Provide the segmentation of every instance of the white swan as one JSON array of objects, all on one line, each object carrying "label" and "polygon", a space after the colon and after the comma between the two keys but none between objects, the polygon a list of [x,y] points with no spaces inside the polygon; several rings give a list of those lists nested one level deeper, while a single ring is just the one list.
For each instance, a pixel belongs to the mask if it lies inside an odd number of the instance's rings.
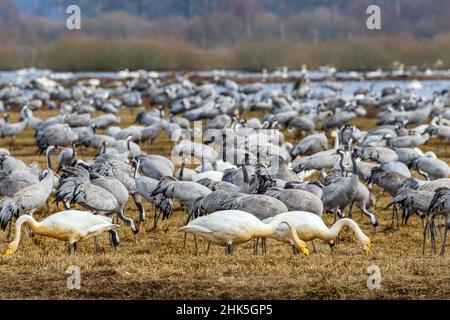
[{"label": "white swan", "polygon": [[255,238],[271,237],[276,231],[280,224],[286,223],[290,232],[290,236],[297,248],[304,254],[309,255],[309,251],[305,242],[298,238],[293,222],[286,216],[278,215],[269,223],[264,223],[252,214],[238,210],[226,210],[222,211],[217,211],[206,216],[200,217],[190,222],[179,231],[197,234],[209,241],[213,243],[226,246],[226,253],[231,253],[233,244],[238,244],[243,243]]},{"label": "white swan", "polygon": [[[291,212],[282,213],[270,218],[263,220],[264,223],[270,223],[281,216],[284,218],[288,218],[294,225],[298,237],[304,241],[309,241],[317,238],[326,241],[335,241],[343,226],[348,226],[355,234],[358,239],[363,245],[363,251],[367,254],[371,251],[371,241],[362,231],[356,222],[348,218],[339,219],[331,228],[328,228],[320,217],[312,213],[304,211],[289,211]],[[284,225],[280,225],[271,237],[280,241],[293,243],[289,230]]]},{"label": "white swan", "polygon": [[69,210],[56,213],[48,217],[39,223],[32,217],[27,215],[23,215],[16,220],[15,235],[14,239],[9,245],[6,251],[6,255],[14,254],[17,250],[20,242],[22,225],[27,224],[34,233],[38,235],[54,238],[63,241],[69,242],[68,250],[70,255],[72,245],[75,253],[77,242],[85,240],[89,238],[95,237],[106,231],[109,231],[119,227],[118,225],[112,223],[112,219],[101,215],[95,215],[90,212],[74,210]]}]

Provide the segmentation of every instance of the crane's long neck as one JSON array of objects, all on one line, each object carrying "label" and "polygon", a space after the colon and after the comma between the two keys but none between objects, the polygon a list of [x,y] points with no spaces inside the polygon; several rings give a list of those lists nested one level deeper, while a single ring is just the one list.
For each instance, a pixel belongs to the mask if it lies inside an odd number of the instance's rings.
[{"label": "crane's long neck", "polygon": [[183,179],[184,169],[186,164],[185,161],[182,161],[182,163],[180,169],[179,180],[182,181]]},{"label": "crane's long neck", "polygon": [[342,153],[338,154],[340,155],[340,158],[339,165],[341,169],[341,176],[345,176],[345,169],[343,163],[344,158],[344,154]]},{"label": "crane's long neck", "polygon": [[353,138],[350,138],[348,142],[348,149],[351,154],[353,151]]},{"label": "crane's long neck", "polygon": [[106,150],[107,146],[105,142],[102,146],[102,150],[101,148],[100,154],[105,154],[106,152]]},{"label": "crane's long neck", "polygon": [[351,219],[347,218],[342,218],[337,221],[328,231],[323,233],[324,239],[321,240],[334,240],[341,231],[342,227],[347,226],[354,232],[359,241],[365,245],[368,238],[362,231],[356,222]]},{"label": "crane's long neck", "polygon": [[244,193],[249,193],[249,177],[247,169],[245,164],[242,165],[243,179],[243,184],[238,188],[239,192]]},{"label": "crane's long neck", "polygon": [[334,140],[334,148],[336,149],[340,147],[340,144],[339,133],[336,133]]},{"label": "crane's long neck", "polygon": [[243,176],[243,180],[244,184],[247,184],[248,186],[249,181],[249,177],[247,169],[245,164],[243,164],[242,167]]},{"label": "crane's long neck", "polygon": [[43,190],[46,190],[46,193],[49,195],[46,197],[49,197],[52,191],[54,184],[54,174],[52,170],[50,169],[49,168],[47,174],[45,177],[40,183]]},{"label": "crane's long neck", "polygon": [[135,179],[138,175],[139,177],[139,170],[140,164],[140,160],[138,159],[136,163],[135,170],[133,176]]},{"label": "crane's long neck", "polygon": [[47,167],[50,171],[52,168],[51,155],[50,150],[47,150],[46,156],[47,160]]},{"label": "crane's long neck", "polygon": [[223,162],[226,162],[227,157],[226,155],[227,143],[226,139],[227,137],[225,133],[222,136],[222,158]]},{"label": "crane's long neck", "polygon": [[76,150],[76,146],[75,143],[72,143],[72,150],[73,158],[76,158],[77,156]]},{"label": "crane's long neck", "polygon": [[134,221],[130,218],[125,216],[123,209],[121,209],[117,211],[118,215],[121,220],[127,224],[133,229],[135,228],[135,226]]},{"label": "crane's long neck", "polygon": [[283,216],[275,217],[271,222],[266,224],[262,223],[260,230],[256,236],[259,237],[268,237],[272,236],[280,225],[284,223],[287,224],[292,238],[299,249],[304,253],[307,247],[305,242],[298,237],[295,227],[291,220]]},{"label": "crane's long neck", "polygon": [[358,174],[358,170],[357,165],[354,154],[352,152],[351,156],[352,164],[352,171],[353,175],[357,180]]},{"label": "crane's long neck", "polygon": [[129,153],[131,149],[131,139],[129,139],[131,138],[127,139],[127,149]]}]

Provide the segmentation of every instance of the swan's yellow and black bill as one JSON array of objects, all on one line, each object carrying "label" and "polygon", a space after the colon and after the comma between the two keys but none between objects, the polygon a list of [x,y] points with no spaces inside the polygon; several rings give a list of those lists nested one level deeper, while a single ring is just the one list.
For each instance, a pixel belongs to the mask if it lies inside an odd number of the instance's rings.
[{"label": "swan's yellow and black bill", "polygon": [[365,247],[364,246],[364,251],[366,254],[370,254],[369,253],[371,249],[371,244],[372,244],[370,240],[371,239],[367,240],[367,243]]},{"label": "swan's yellow and black bill", "polygon": [[5,256],[10,256],[11,254],[11,250],[9,249],[7,249],[5,253],[7,255]]},{"label": "swan's yellow and black bill", "polygon": [[310,252],[308,248],[305,248],[305,252],[304,252],[306,256],[309,256]]}]

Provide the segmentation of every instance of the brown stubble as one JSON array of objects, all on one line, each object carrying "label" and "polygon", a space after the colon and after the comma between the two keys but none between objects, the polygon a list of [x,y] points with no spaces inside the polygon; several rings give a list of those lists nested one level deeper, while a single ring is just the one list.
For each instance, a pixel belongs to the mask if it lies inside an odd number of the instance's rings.
[{"label": "brown stubble", "polygon": [[[449,253],[444,257],[432,255],[428,242],[425,257],[421,253],[421,223],[419,217],[413,217],[407,226],[402,226],[398,232],[391,229],[391,212],[384,209],[390,199],[388,195],[381,196],[379,187],[373,187],[378,200],[375,212],[380,219],[380,224],[375,233],[367,218],[360,214],[356,207],[354,218],[373,242],[373,248],[369,255],[364,254],[362,247],[348,229],[342,233],[341,242],[334,247],[332,253],[326,243],[315,241],[320,252],[309,256],[293,255],[289,245],[268,239],[268,255],[253,256],[252,242],[237,246],[232,256],[226,256],[222,247],[212,246],[209,255],[205,256],[206,242],[199,239],[200,255],[195,255],[192,235],[188,235],[187,247],[183,250],[183,234],[177,231],[185,222],[185,216],[178,206],[172,217],[167,221],[160,221],[156,233],[151,230],[153,208],[148,203],[144,203],[147,215],[145,230],[139,234],[136,244],[130,229],[122,223],[119,230],[121,244],[117,251],[111,248],[106,234],[99,238],[100,254],[93,254],[93,241],[80,242],[76,256],[68,256],[66,243],[52,239],[36,236],[36,244],[24,233],[18,252],[12,256],[0,255],[0,299],[191,299],[209,298],[291,299],[450,299],[450,262]],[[44,156],[37,156],[33,130],[28,129],[16,139],[18,147],[16,155],[28,163],[36,160],[43,167],[45,163]],[[81,290],[68,290],[66,284],[66,270],[71,264],[81,268]],[[381,272],[381,290],[368,290],[366,284],[368,276],[367,268],[373,264],[379,265]],[[170,140],[162,133],[151,148],[152,153],[162,154],[166,156],[170,154]],[[441,158],[443,150],[438,140],[434,139],[422,149],[435,151]],[[122,126],[128,125],[134,120],[137,110],[133,114],[126,110],[119,113],[123,120]],[[361,128],[366,129],[374,126],[374,119],[358,119],[356,123]],[[127,213],[138,219],[138,212],[133,202],[127,203]],[[3,253],[6,248],[6,232],[0,234],[0,249]],[[58,111],[38,111],[36,116],[43,118],[53,115]],[[47,215],[45,206],[34,215],[39,221]],[[95,151],[83,148],[83,158],[95,156]],[[50,209],[52,213],[63,209],[51,202]],[[1,139],[0,147],[9,147],[9,139]],[[325,222],[330,226],[333,219],[332,215],[325,215]],[[13,113],[10,121],[17,121],[18,115]],[[449,163],[449,155],[443,158]],[[147,144],[143,149],[150,150]]]}]

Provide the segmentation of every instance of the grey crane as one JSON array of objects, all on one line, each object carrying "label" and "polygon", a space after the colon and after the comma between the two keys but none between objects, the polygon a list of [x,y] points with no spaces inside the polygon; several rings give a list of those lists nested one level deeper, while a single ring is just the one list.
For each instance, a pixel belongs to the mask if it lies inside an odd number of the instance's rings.
[{"label": "grey crane", "polygon": [[10,173],[16,170],[26,169],[26,165],[22,160],[18,159],[17,159],[9,155],[1,154],[0,155],[0,170],[7,172],[5,173]]},{"label": "grey crane", "polygon": [[215,211],[224,210],[239,210],[251,213],[261,220],[275,215],[279,213],[286,212],[288,211],[286,206],[279,200],[267,195],[259,195],[255,194],[251,195],[239,193],[229,193],[221,190],[212,192],[206,196],[196,199],[192,208],[192,217],[208,214]]},{"label": "grey crane", "polygon": [[145,220],[145,211],[141,201],[141,195],[137,191],[136,187],[136,183],[132,176],[134,171],[130,164],[116,160],[115,158],[108,155],[103,155],[97,157],[92,163],[91,168],[92,172],[95,172],[102,176],[114,178],[120,181],[124,186],[132,197],[135,204],[139,211],[140,222]]},{"label": "grey crane", "polygon": [[36,142],[40,152],[42,152],[50,145],[62,146],[66,146],[70,145],[78,140],[78,137],[74,131],[66,124],[54,124],[46,127],[42,130],[39,130],[36,135]]},{"label": "grey crane", "polygon": [[197,198],[206,196],[212,191],[204,186],[195,182],[189,181],[179,181],[171,176],[162,177],[160,181],[150,196],[156,196],[160,194],[164,195],[165,197],[178,200],[180,203],[188,209],[191,209],[193,204]]},{"label": "grey crane", "polygon": [[436,189],[434,195],[427,212],[428,219],[423,232],[423,255],[425,251],[426,236],[428,226],[430,229],[430,234],[432,243],[432,247],[436,254],[435,231],[434,233],[435,223],[435,217],[438,215],[442,215],[445,217],[444,232],[440,254],[444,256],[445,250],[446,240],[448,231],[450,228],[450,189],[445,187],[440,188]]},{"label": "grey crane", "polygon": [[25,105],[20,112],[20,115],[21,119],[26,119],[29,126],[34,129],[36,130],[41,124],[42,122],[42,120],[36,117],[34,117],[32,112],[27,105]]},{"label": "grey crane", "polygon": [[431,125],[426,128],[425,133],[429,133],[431,137],[435,136],[439,138],[440,140],[444,142],[443,144],[445,148],[446,154],[447,152],[447,147],[449,142],[450,136],[450,126],[442,125]]},{"label": "grey crane", "polygon": [[398,190],[402,187],[403,183],[409,178],[400,173],[393,171],[387,171],[383,170],[383,168],[378,166],[373,168],[370,176],[367,183],[371,184],[375,183],[390,194],[393,198],[397,194]]},{"label": "grey crane", "polygon": [[414,134],[407,135],[405,136],[393,137],[389,134],[385,134],[383,137],[385,139],[387,147],[398,148],[402,148],[407,147],[412,148],[417,147],[426,143],[429,138],[429,134],[412,133]]},{"label": "grey crane", "polygon": [[443,178],[447,178],[450,174],[450,168],[447,163],[439,159],[431,157],[418,157],[411,160],[408,165],[411,168],[417,170],[417,172],[423,176],[428,180],[433,180]]},{"label": "grey crane", "polygon": [[126,217],[124,211],[125,205],[129,195],[127,190],[123,184],[117,179],[109,177],[105,177],[95,173],[91,173],[81,166],[71,168],[67,168],[63,170],[64,174],[61,178],[58,186],[55,198],[56,203],[61,202],[74,204],[76,203],[87,209],[103,214],[107,214],[116,213],[120,219],[130,226],[133,234],[139,233],[139,227],[135,221],[130,218]]},{"label": "grey crane", "polygon": [[[351,178],[347,180],[343,183],[339,182],[331,183],[327,185],[323,188],[323,194],[321,199],[323,203],[325,211],[334,211],[335,221],[337,220],[337,215],[343,217],[341,213],[343,209],[351,204],[357,192],[358,188],[358,183],[359,181],[358,176],[357,165],[355,159],[355,152],[352,152],[351,156],[352,164],[352,174]],[[337,151],[342,154],[344,152],[340,149]]]},{"label": "grey crane", "polygon": [[322,216],[323,208],[323,204],[320,198],[319,198],[310,192],[304,190],[296,189],[285,189],[273,187],[267,190],[264,194],[275,198],[279,200],[285,204],[289,211],[306,211],[311,212],[319,216]]},{"label": "grey crane", "polygon": [[15,151],[16,144],[15,143],[16,136],[24,131],[27,125],[27,119],[22,120],[21,122],[15,123],[9,123],[8,118],[9,118],[9,114],[5,113],[4,117],[5,121],[0,125],[0,137],[11,137],[12,139],[12,149]]},{"label": "grey crane", "polygon": [[36,183],[22,189],[16,193],[10,198],[3,198],[0,205],[1,209],[0,214],[0,221],[1,229],[4,231],[9,222],[10,226],[8,237],[9,237],[11,226],[11,220],[14,216],[16,218],[23,214],[27,214],[32,215],[35,211],[46,203],[53,189],[54,183],[54,175],[51,166],[51,154],[57,148],[52,145],[47,148],[46,154],[47,160],[47,169],[42,173],[43,179]]},{"label": "grey crane", "polygon": [[141,155],[134,158],[140,161],[140,168],[143,174],[148,177],[159,180],[164,176],[173,176],[174,165],[171,160],[159,155]]},{"label": "grey crane", "polygon": [[303,182],[290,181],[285,184],[284,188],[287,189],[298,189],[310,192],[316,196],[320,199],[322,197],[323,193],[322,189],[324,186],[320,181],[316,180],[313,181]]},{"label": "grey crane", "polygon": [[325,169],[332,168],[339,159],[339,155],[337,154],[335,149],[330,149],[332,150],[327,150],[316,153],[312,155],[303,157],[294,161],[292,165],[294,173],[298,173],[303,171],[312,170],[321,170]]},{"label": "grey crane", "polygon": [[58,166],[57,173],[58,173],[63,169],[68,166],[72,166],[76,161],[77,160],[76,143],[74,142],[72,143],[72,147],[71,149],[65,148],[60,152],[57,158],[57,162]]},{"label": "grey crane", "polygon": [[121,123],[121,118],[116,116],[112,114],[106,114],[91,119],[89,123],[89,126],[97,128],[105,128],[112,125]]},{"label": "grey crane", "polygon": [[[137,192],[145,199],[151,203],[154,207],[154,223],[153,227],[155,231],[157,226],[160,215],[162,214],[162,219],[168,219],[172,212],[173,205],[171,200],[167,198],[160,194],[156,196],[151,195],[155,189],[159,182],[159,180],[149,177],[139,175],[140,163],[140,159],[138,158],[132,161],[132,165],[136,168],[135,169],[133,177],[135,181],[136,185]],[[159,209],[160,213],[157,215],[156,209]]]},{"label": "grey crane", "polygon": [[328,141],[326,136],[322,133],[317,133],[305,137],[298,143],[294,146],[290,153],[291,157],[294,158],[298,155],[310,155],[322,151],[326,150],[328,147]]},{"label": "grey crane", "polygon": [[20,190],[24,188],[39,182],[39,178],[41,171],[37,163],[34,163],[24,169],[20,169],[13,171],[9,173],[5,171],[0,171],[0,195],[7,197],[11,197],[15,194]]}]

